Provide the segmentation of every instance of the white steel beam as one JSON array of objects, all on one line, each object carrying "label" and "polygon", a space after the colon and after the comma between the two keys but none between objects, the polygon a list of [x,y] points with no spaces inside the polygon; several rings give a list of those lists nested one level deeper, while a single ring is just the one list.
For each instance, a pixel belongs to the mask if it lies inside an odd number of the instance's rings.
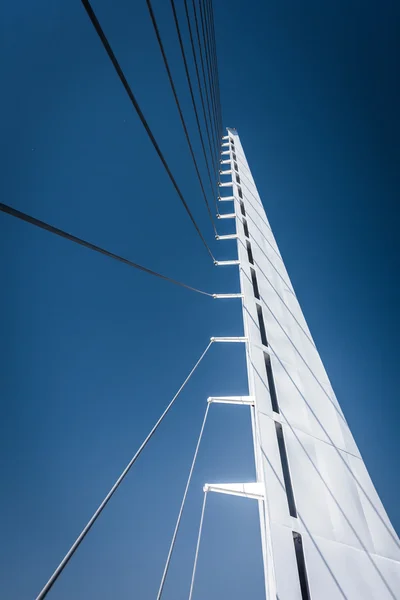
[{"label": "white steel beam", "polygon": [[225,342],[229,343],[248,342],[247,337],[242,336],[238,336],[236,337],[212,337],[211,336],[210,341],[215,342]]},{"label": "white steel beam", "polygon": [[[400,542],[375,489],[335,395],[295,294],[267,218],[236,130],[228,127],[228,136],[233,139],[241,176],[246,168],[246,185],[241,191],[250,235],[245,235],[239,203],[235,203],[237,234],[218,239],[237,239],[237,245],[245,338],[211,338],[216,341],[245,341],[249,396],[255,400],[251,412],[257,482],[253,484],[206,484],[206,490],[258,498],[266,594],[267,600],[394,600],[400,597]],[[258,489],[251,491],[246,485],[256,485]]]},{"label": "white steel beam", "polygon": [[234,185],[232,181],[228,181],[230,182],[220,182],[218,183],[219,187],[233,187],[233,185]]},{"label": "white steel beam", "polygon": [[217,266],[228,266],[239,265],[241,261],[237,260],[227,260],[225,261],[216,261],[213,263]]},{"label": "white steel beam", "polygon": [[215,238],[217,240],[233,240],[238,238],[238,234],[236,233],[234,234],[220,235],[216,235]]},{"label": "white steel beam", "polygon": [[214,299],[232,299],[243,298],[243,294],[239,293],[230,293],[232,294],[227,293],[225,294],[214,294],[212,295]]},{"label": "white steel beam", "polygon": [[236,217],[235,213],[223,214],[219,214],[218,212],[217,217],[219,219],[231,219]]},{"label": "white steel beam", "polygon": [[254,406],[254,398],[250,396],[221,396],[219,397],[209,397],[207,400],[208,403],[237,404],[235,405],[247,405]]},{"label": "white steel beam", "polygon": [[263,489],[263,485],[258,482],[250,482],[248,483],[220,483],[210,484],[206,483],[203,488],[204,492],[213,492],[249,498],[259,500],[264,500]]}]

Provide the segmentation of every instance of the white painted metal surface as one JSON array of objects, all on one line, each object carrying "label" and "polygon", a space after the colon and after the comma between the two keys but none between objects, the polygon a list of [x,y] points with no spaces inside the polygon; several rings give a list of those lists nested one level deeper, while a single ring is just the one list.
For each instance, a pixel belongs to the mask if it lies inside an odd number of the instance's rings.
[{"label": "white painted metal surface", "polygon": [[218,266],[235,266],[240,264],[238,260],[228,260],[226,261],[215,261],[215,265]]},{"label": "white painted metal surface", "polygon": [[251,482],[247,483],[225,483],[205,484],[203,488],[204,492],[213,492],[249,498],[262,500],[264,498],[263,493],[263,485],[258,482]]},{"label": "white painted metal surface", "polygon": [[228,294],[214,294],[211,296],[215,299],[226,299],[241,298],[244,296],[240,293],[232,293]]},{"label": "white painted metal surface", "polygon": [[229,201],[233,201],[235,199],[234,196],[230,196],[226,197],[222,197],[224,198],[219,197],[218,200],[222,202]]},{"label": "white painted metal surface", "polygon": [[211,337],[210,340],[212,342],[219,342],[238,343],[236,342],[242,343],[247,342],[247,338],[243,336],[239,336],[237,337]]},{"label": "white painted metal surface", "polygon": [[219,187],[232,187],[232,182],[230,181],[226,182],[221,182],[219,183]]},{"label": "white painted metal surface", "polygon": [[217,235],[215,236],[217,240],[228,240],[237,239],[238,235],[236,234],[229,234],[225,235]]},{"label": "white painted metal surface", "polygon": [[218,219],[231,219],[236,217],[235,213],[222,214],[218,213],[217,216]]},{"label": "white painted metal surface", "polygon": [[207,400],[208,403],[237,404],[240,405],[254,405],[254,399],[250,396],[220,396],[218,397],[209,397]]},{"label": "white painted metal surface", "polygon": [[[250,396],[254,399],[252,418],[257,478],[264,500],[259,500],[261,530],[267,600],[396,600],[400,599],[400,544],[370,478],[332,388],[297,300],[250,171],[236,130],[228,128],[228,136],[224,139],[222,156],[231,153],[229,138],[233,140],[241,183],[232,185],[236,218],[236,234],[218,237],[222,240],[237,237],[245,337],[246,347]],[[309,595],[300,587],[299,556],[295,551],[293,531],[301,535],[303,552]],[[261,318],[264,322],[266,339],[261,340]],[[245,235],[244,218],[250,236]],[[230,338],[213,338],[220,342]]]}]

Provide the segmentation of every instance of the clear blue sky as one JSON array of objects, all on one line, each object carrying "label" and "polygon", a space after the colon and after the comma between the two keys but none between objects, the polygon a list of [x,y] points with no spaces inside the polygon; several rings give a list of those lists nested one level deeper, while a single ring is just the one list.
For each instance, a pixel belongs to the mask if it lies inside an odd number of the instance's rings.
[{"label": "clear blue sky", "polygon": [[[399,4],[394,2],[245,2],[215,2],[224,124],[237,127],[292,281],[337,394],[373,480],[395,527],[400,530],[398,457],[400,452],[398,386],[398,172],[400,127],[398,115]],[[197,359],[211,335],[241,334],[239,304],[218,302],[169,285],[1,214],[1,449],[0,548],[1,596],[10,600],[34,597]],[[0,15],[2,46],[1,153],[1,200],[149,267],[212,292],[238,291],[236,269],[215,270],[185,213],[79,1],[5,2]],[[175,408],[49,596],[55,600],[129,598],[154,600],[207,396],[246,393],[243,349],[214,346]],[[234,245],[219,245],[214,241],[144,2],[95,0],[93,6],[203,231],[219,258],[233,258]],[[253,503],[226,497],[211,497],[207,511],[195,598],[262,598],[262,571],[256,507]],[[213,406],[164,598],[186,598],[205,481],[252,479],[254,471],[247,409]],[[194,140],[195,129],[168,2],[153,2]]]}]

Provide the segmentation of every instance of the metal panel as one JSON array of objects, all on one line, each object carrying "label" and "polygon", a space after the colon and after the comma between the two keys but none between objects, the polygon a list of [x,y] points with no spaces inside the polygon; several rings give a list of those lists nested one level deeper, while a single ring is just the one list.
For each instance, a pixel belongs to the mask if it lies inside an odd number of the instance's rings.
[{"label": "metal panel", "polygon": [[312,536],[305,534],[302,539],[305,546],[312,598],[330,600],[398,600],[399,596],[400,576],[397,562],[358,550],[352,547],[341,544],[316,536]]},{"label": "metal panel", "polygon": [[294,550],[293,537],[291,529],[274,523],[271,530],[276,583],[276,596],[279,600],[283,599],[288,600],[302,600],[295,555]]},{"label": "metal panel", "polygon": [[400,561],[400,547],[398,537],[392,526],[378,495],[373,485],[363,461],[354,457],[349,454],[349,463],[356,482],[360,499],[364,513],[366,517],[373,542],[376,554],[398,561]]}]

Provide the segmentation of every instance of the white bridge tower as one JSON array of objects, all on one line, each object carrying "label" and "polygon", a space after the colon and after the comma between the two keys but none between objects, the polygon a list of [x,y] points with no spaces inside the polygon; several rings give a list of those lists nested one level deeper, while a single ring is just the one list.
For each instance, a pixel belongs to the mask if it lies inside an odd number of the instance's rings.
[{"label": "white bridge tower", "polygon": [[246,496],[259,504],[263,557],[267,600],[400,600],[400,544],[371,480],[334,393],[306,323],[280,254],[249,168],[236,130],[228,128],[228,135],[223,138],[221,161],[221,206],[235,206],[225,215],[236,222],[236,233],[219,239],[237,237],[238,261],[226,261],[220,264],[239,264],[245,338],[232,338],[246,343],[249,397],[225,398],[220,401],[250,404],[252,419],[257,481],[252,483],[206,484],[205,490]]}]

